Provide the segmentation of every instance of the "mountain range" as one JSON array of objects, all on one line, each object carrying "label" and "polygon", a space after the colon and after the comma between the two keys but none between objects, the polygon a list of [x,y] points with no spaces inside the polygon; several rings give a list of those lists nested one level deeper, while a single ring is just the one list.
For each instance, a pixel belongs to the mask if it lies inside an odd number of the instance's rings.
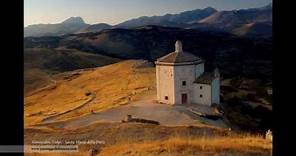
[{"label": "mountain range", "polygon": [[174,27],[188,29],[213,30],[218,31],[223,31],[231,33],[237,35],[241,36],[262,37],[270,37],[272,33],[272,4],[268,5],[263,7],[257,8],[243,9],[237,10],[223,11],[219,11],[214,8],[210,7],[202,9],[194,9],[196,10],[182,12],[178,14],[168,14],[161,16],[144,16],[125,21],[116,25],[111,25],[104,23],[92,24],[86,24],[81,17],[72,17],[60,23],[54,24],[44,24],[30,25],[24,28],[24,37],[33,36],[59,36],[67,34],[83,33],[94,32],[99,32],[105,29],[110,29],[121,28],[130,29],[147,25],[153,25],[169,27]]},{"label": "mountain range", "polygon": [[[210,68],[217,66],[222,69],[223,75],[228,76],[233,76],[242,74],[254,77],[270,77],[272,41],[270,38],[243,38],[229,33],[223,32],[201,31],[203,30],[166,27],[160,26],[143,26],[132,29],[108,29],[93,33],[88,33],[70,34],[61,36],[33,37],[26,37],[24,40],[25,49],[44,48],[56,51],[61,48],[68,49],[75,49],[82,52],[101,55],[121,59],[143,59],[153,61],[160,57],[173,51],[174,51],[174,44],[176,40],[182,40],[184,50],[192,53],[206,60],[207,60],[207,67]],[[76,67],[67,67],[67,69],[73,69]],[[49,59],[49,57],[39,57],[45,59]],[[72,66],[71,64],[66,66]]]},{"label": "mountain range", "polygon": [[[98,155],[129,155],[129,153],[160,155],[209,155],[218,152],[225,155],[270,155],[272,150],[272,142],[264,137],[266,131],[272,127],[272,97],[267,91],[272,88],[272,58],[273,49],[271,5],[260,8],[246,9],[227,11],[219,11],[210,7],[183,12],[179,14],[167,14],[162,16],[142,17],[132,19],[116,25],[111,25],[104,23],[88,24],[80,17],[72,17],[60,23],[54,24],[41,24],[25,27],[24,48],[24,110],[25,143],[30,143],[34,140],[41,140],[48,139],[49,134],[51,140],[84,139],[98,138],[108,141],[102,150],[93,146],[86,146],[76,154],[87,155],[94,149],[99,151]],[[215,111],[222,110],[223,116],[220,120],[201,116],[189,109],[180,109],[155,103],[155,98],[157,93],[154,60],[174,51],[176,39],[182,41],[183,50],[199,57],[205,61],[205,72],[210,72],[219,69],[221,80],[221,103]],[[116,123],[125,117],[127,112],[133,112],[133,118],[157,121],[161,125],[156,125],[145,123]],[[126,143],[126,139],[133,144],[121,146],[121,142]],[[140,147],[140,150],[131,150],[130,146]],[[173,144],[176,150],[169,150]],[[145,141],[144,145],[136,143]],[[248,137],[253,133],[255,137]],[[170,136],[177,134],[176,138]]]},{"label": "mountain range", "polygon": [[130,28],[142,26],[147,25],[158,25],[162,26],[179,27],[185,27],[191,23],[195,21],[201,20],[217,12],[217,10],[211,7],[209,7],[202,9],[198,9],[190,11],[186,11],[178,14],[168,14],[161,16],[154,16],[150,17],[144,16],[126,21],[115,26],[115,27],[124,28]]},{"label": "mountain range", "polygon": [[73,33],[78,31],[86,27],[90,26],[90,25],[85,23],[83,19],[80,17],[72,17],[60,23],[54,24],[42,24],[30,25],[24,28],[24,36],[56,36]]},{"label": "mountain range", "polygon": [[50,82],[49,79],[53,74],[80,69],[96,67],[114,63],[122,60],[131,59],[144,59],[153,62],[158,58],[173,51],[176,40],[181,40],[183,44],[183,49],[200,57],[206,61],[207,70],[210,71],[218,67],[225,78],[233,78],[238,76],[246,78],[251,78],[260,79],[262,85],[271,84],[272,66],[272,22],[271,5],[260,8],[226,11],[218,11],[212,8],[199,9],[178,14],[168,14],[163,16],[143,17],[132,19],[117,25],[109,25],[104,23],[100,23],[91,25],[84,22],[82,18],[78,17],[72,17],[58,24],[46,24],[32,25],[25,28],[24,48],[25,80],[25,88],[26,92],[41,87]]}]

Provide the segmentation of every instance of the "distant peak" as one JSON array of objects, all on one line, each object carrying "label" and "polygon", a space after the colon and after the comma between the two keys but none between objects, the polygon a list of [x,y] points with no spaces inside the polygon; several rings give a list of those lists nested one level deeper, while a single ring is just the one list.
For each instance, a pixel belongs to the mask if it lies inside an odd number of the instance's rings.
[{"label": "distant peak", "polygon": [[257,8],[255,9],[262,10],[268,10],[272,9],[272,3],[270,3],[262,7]]},{"label": "distant peak", "polygon": [[80,17],[71,17],[62,22],[62,23],[66,24],[64,23],[78,23],[85,24],[84,20]]},{"label": "distant peak", "polygon": [[214,8],[209,6],[208,7],[201,9],[197,9],[189,11],[185,11],[185,12],[198,11],[212,12],[216,12],[218,11]]},{"label": "distant peak", "polygon": [[267,5],[265,6],[269,7],[272,7],[272,2]]},{"label": "distant peak", "polygon": [[218,11],[214,8],[212,7],[207,7],[205,8],[203,9],[205,10],[214,11]]},{"label": "distant peak", "polygon": [[269,3],[269,4],[263,7],[264,8],[272,8],[272,3]]}]

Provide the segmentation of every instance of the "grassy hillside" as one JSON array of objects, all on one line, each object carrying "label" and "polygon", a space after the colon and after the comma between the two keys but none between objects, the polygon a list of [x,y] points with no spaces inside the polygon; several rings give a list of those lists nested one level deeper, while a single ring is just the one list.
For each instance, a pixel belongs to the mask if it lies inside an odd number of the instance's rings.
[{"label": "grassy hillside", "polygon": [[85,52],[73,49],[58,48],[54,49],[48,48],[26,48],[24,51],[24,59],[25,69],[30,68],[37,68],[50,72],[56,73],[78,69],[88,68],[101,66],[117,62],[120,59],[113,58],[106,56],[97,54],[85,53]]},{"label": "grassy hillside", "polygon": [[113,155],[120,156],[128,155],[135,156],[150,156],[154,155],[169,156],[186,156],[191,155],[210,156],[218,154],[222,156],[248,156],[252,155],[263,156],[269,156],[271,152],[271,144],[262,138],[253,136],[245,137],[225,137],[203,138],[173,138],[163,141],[153,141],[142,143],[135,143],[116,145],[109,147],[104,148],[99,155],[102,156],[109,156]]},{"label": "grassy hillside", "polygon": [[82,29],[77,32],[74,33],[81,33],[96,32],[100,32],[101,30],[108,29],[112,28],[112,26],[108,24],[104,23],[97,23],[99,24],[94,24]]},{"label": "grassy hillside", "polygon": [[29,128],[25,129],[25,143],[29,143],[33,140],[61,140],[96,140],[105,141],[105,144],[91,145],[79,145],[80,152],[76,153],[57,153],[33,154],[29,153],[25,155],[32,156],[39,155],[43,156],[62,155],[71,155],[78,156],[87,155],[90,148],[96,148],[99,152],[98,156],[121,156],[125,155],[132,156],[153,156],[157,155],[164,156],[179,156],[196,155],[209,156],[217,154],[225,156],[247,156],[251,155],[262,156],[269,156],[273,144],[259,135],[252,135],[245,133],[237,133],[222,129],[212,127],[200,126],[174,126],[168,127],[159,125],[143,124],[111,123],[98,123],[81,128],[64,130],[63,127],[63,123],[46,124],[46,128]]},{"label": "grassy hillside", "polygon": [[94,67],[97,67],[117,62],[120,60],[118,59],[109,57],[97,54],[86,53],[78,50],[61,48],[57,49],[47,48],[24,48],[24,78],[25,94],[26,94],[38,88],[46,86],[52,82],[51,78],[52,74],[79,69]]},{"label": "grassy hillside", "polygon": [[241,76],[251,78],[257,78],[269,81],[271,81],[271,72],[272,62],[271,58],[272,42],[271,38],[250,38],[238,37],[228,33],[224,33],[216,31],[206,31],[187,29],[156,26],[145,26],[132,29],[114,29],[106,30],[96,33],[75,34],[58,37],[45,37],[25,38],[25,47],[29,48],[40,47],[53,47],[51,48],[66,47],[72,49],[76,49],[87,52],[125,59],[144,59],[152,61],[160,57],[173,51],[176,40],[181,40],[183,44],[183,49],[200,57],[206,61],[206,67],[210,70],[218,67],[222,73],[222,75],[226,77]]},{"label": "grassy hillside", "polygon": [[[65,119],[77,118],[89,114],[106,110],[115,107],[128,104],[132,102],[145,98],[152,100],[156,98],[155,69],[152,64],[142,60],[129,60],[101,67],[77,70],[69,72],[65,72],[51,76],[48,86],[34,91],[25,97],[25,124],[26,126],[46,121],[67,120]],[[270,95],[267,95],[266,88],[260,84],[257,80],[247,80],[239,78],[238,80],[233,79],[222,81],[221,92],[221,101],[225,110],[226,116],[232,123],[243,129],[259,131],[258,130],[264,131],[270,127],[270,118],[272,107],[271,102],[267,101]]]},{"label": "grassy hillside", "polygon": [[24,92],[26,95],[31,92],[39,88],[46,87],[46,86],[51,84],[52,83],[52,79],[51,79],[49,74],[45,72],[40,69],[36,68],[32,68],[30,69],[25,69],[24,76]]},{"label": "grassy hillside", "polygon": [[[156,96],[155,87],[155,69],[150,62],[139,60],[129,60],[101,67],[78,70],[56,74],[51,77],[54,83],[25,97],[25,143],[29,144],[34,140],[94,140],[105,141],[104,145],[83,145],[79,146],[79,152],[75,153],[26,153],[27,156],[63,156],[67,155],[76,156],[83,156],[88,154],[91,148],[97,148],[100,156],[121,156],[125,155],[140,156],[152,156],[156,155],[165,156],[182,156],[193,155],[210,156],[218,153],[225,156],[247,156],[251,155],[264,156],[269,156],[273,145],[261,135],[257,135],[245,133],[239,133],[225,129],[202,124],[198,126],[171,126],[135,123],[104,122],[102,121],[89,125],[75,127],[68,127],[71,118],[81,118],[87,115],[123,105],[146,98],[152,99]],[[236,119],[240,116],[246,116],[243,114],[236,114]],[[48,119],[55,122],[47,123]],[[231,112],[236,112],[235,107]]]},{"label": "grassy hillside", "polygon": [[81,70],[59,74],[55,75],[53,78],[56,84],[39,91],[31,95],[25,96],[25,125],[29,125],[37,123],[50,116],[74,109],[79,106],[83,106],[82,108],[57,117],[57,119],[67,119],[80,116],[91,113],[91,111],[101,111],[110,108],[129,103],[131,101],[137,100],[143,92],[151,92],[155,91],[155,69],[151,65],[144,61],[140,61],[130,60],[98,68],[86,70]]},{"label": "grassy hillside", "polygon": [[235,34],[239,36],[259,37],[271,37],[272,33],[272,28],[271,23],[265,22],[260,22],[258,23],[249,23],[237,28],[232,30],[233,34]]}]

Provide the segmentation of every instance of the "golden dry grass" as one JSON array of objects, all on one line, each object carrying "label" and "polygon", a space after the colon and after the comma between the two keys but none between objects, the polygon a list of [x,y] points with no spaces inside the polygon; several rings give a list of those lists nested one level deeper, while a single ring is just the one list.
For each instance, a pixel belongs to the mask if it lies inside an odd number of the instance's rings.
[{"label": "golden dry grass", "polygon": [[[119,156],[123,155],[130,156],[171,156],[204,155],[211,156],[215,155],[236,156],[246,156],[253,155],[262,156],[269,155],[272,148],[271,142],[265,140],[263,136],[237,133],[223,129],[205,126],[180,126],[170,127],[158,125],[142,124],[105,123],[98,123],[88,126],[75,129],[64,130],[55,126],[50,126],[42,128],[31,128],[25,130],[25,143],[29,145],[32,140],[99,140],[107,141],[101,150],[100,156]],[[28,155],[54,156],[69,155],[87,155],[90,146],[80,148],[79,153],[65,153],[25,154]]]},{"label": "golden dry grass", "polygon": [[68,113],[57,118],[59,120],[64,120],[88,114],[92,111],[96,112],[123,105],[141,98],[147,93],[155,92],[155,70],[153,67],[137,68],[137,65],[143,63],[143,61],[135,60],[129,60],[102,67],[96,68],[92,70],[83,71],[77,76],[73,77],[70,79],[64,79],[63,76],[56,76],[57,86],[52,88],[46,89],[29,96],[25,96],[25,126],[33,125],[41,122],[45,118],[55,113],[58,114],[72,109],[81,105],[91,98],[84,93],[91,92],[96,96],[93,101],[81,109]]},{"label": "golden dry grass", "polygon": [[135,156],[170,155],[180,155],[178,156],[187,155],[224,155],[236,155],[234,156],[243,155],[241,156],[254,154],[257,155],[270,155],[272,147],[271,143],[265,140],[261,137],[255,136],[234,136],[230,137],[223,137],[201,138],[173,138],[163,141],[159,140],[141,143],[127,144],[123,144],[115,145],[108,147],[104,148],[100,154],[100,156],[119,156],[124,155]]},{"label": "golden dry grass", "polygon": [[39,88],[44,87],[52,83],[51,80],[50,76],[48,74],[41,70],[36,68],[32,68],[28,69],[23,69],[25,70],[24,79],[24,94],[27,95],[29,94],[37,88]]},{"label": "golden dry grass", "polygon": [[67,153],[63,152],[65,153],[26,153],[23,155],[28,156],[88,156],[88,152],[71,152]]}]

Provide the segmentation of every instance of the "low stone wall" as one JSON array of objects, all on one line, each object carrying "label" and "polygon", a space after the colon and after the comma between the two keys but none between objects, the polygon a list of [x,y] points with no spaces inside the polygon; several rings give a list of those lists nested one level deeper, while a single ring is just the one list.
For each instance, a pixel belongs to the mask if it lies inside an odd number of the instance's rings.
[{"label": "low stone wall", "polygon": [[127,115],[126,119],[121,121],[123,123],[133,122],[142,123],[154,124],[158,125],[161,124],[157,121],[144,119],[138,118],[134,118],[130,115]]}]

